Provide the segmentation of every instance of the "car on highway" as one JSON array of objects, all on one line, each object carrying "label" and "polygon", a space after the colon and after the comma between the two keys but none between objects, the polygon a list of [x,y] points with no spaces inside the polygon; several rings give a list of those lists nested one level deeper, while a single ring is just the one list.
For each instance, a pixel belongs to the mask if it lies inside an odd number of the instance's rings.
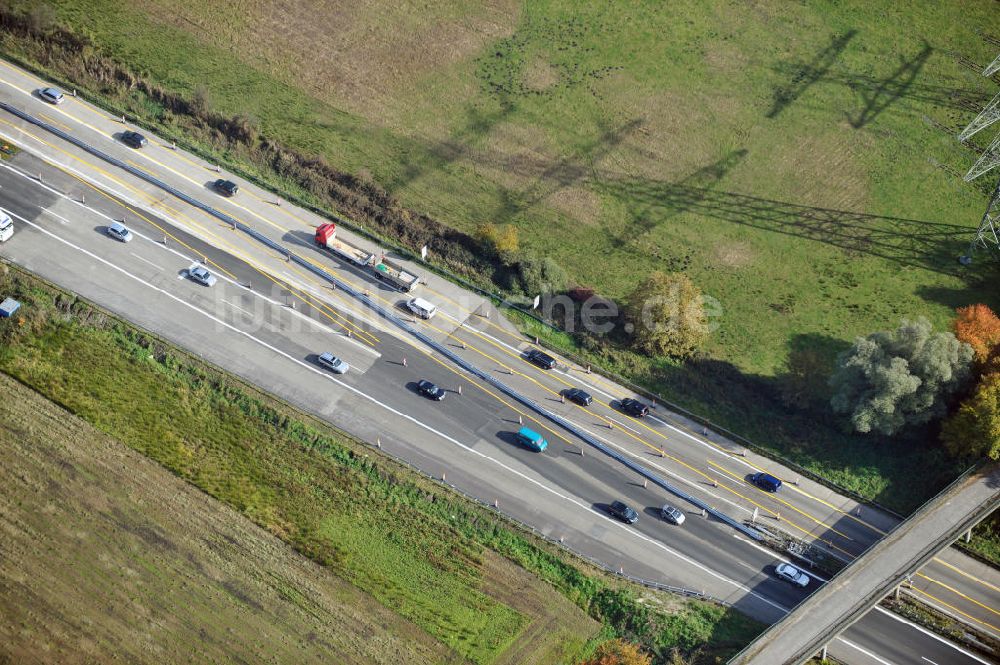
[{"label": "car on highway", "polygon": [[337,374],[345,374],[350,368],[349,364],[345,361],[335,356],[329,352],[324,352],[317,357],[317,363]]},{"label": "car on highway", "polygon": [[4,242],[8,240],[13,236],[14,230],[13,220],[9,214],[1,208],[0,211],[0,242]]},{"label": "car on highway", "polygon": [[775,492],[782,486],[782,481],[779,479],[769,474],[760,472],[751,475],[751,481],[757,486],[766,491]]},{"label": "car on highway", "polygon": [[516,436],[519,443],[536,452],[543,452],[547,447],[548,443],[540,434],[531,429],[523,426],[518,432]]},{"label": "car on highway", "polygon": [[592,402],[592,396],[588,393],[578,388],[572,388],[564,391],[564,396],[571,401],[582,406],[589,406]]},{"label": "car on highway", "polygon": [[411,312],[423,319],[428,320],[432,318],[435,314],[437,309],[435,305],[422,298],[416,297],[407,301],[406,306]]},{"label": "car on highway", "polygon": [[526,353],[526,359],[531,362],[544,369],[554,369],[558,362],[551,356],[537,349],[532,349]]},{"label": "car on highway", "polygon": [[205,286],[210,287],[216,283],[217,278],[202,266],[199,266],[188,269],[188,276],[195,281]]},{"label": "car on highway", "polygon": [[620,408],[624,413],[637,418],[643,417],[649,413],[649,406],[633,398],[625,398],[620,401]]},{"label": "car on highway", "polygon": [[148,141],[141,133],[129,130],[122,133],[121,138],[122,143],[135,149],[139,149],[147,145]]},{"label": "car on highway", "polygon": [[608,508],[609,514],[627,524],[633,524],[637,522],[639,518],[638,513],[632,508],[621,501],[616,500],[611,503]]},{"label": "car on highway", "polygon": [[217,179],[213,184],[214,189],[220,193],[228,197],[231,197],[236,195],[239,189],[237,184],[229,180],[221,179]]},{"label": "car on highway", "polygon": [[666,521],[679,526],[683,524],[685,520],[685,514],[679,509],[669,504],[665,504],[661,509],[661,517]]},{"label": "car on highway", "polygon": [[61,104],[65,99],[64,95],[60,90],[50,87],[39,90],[38,94],[41,99],[55,105]]},{"label": "car on highway", "polygon": [[534,430],[528,427],[523,427],[517,431],[516,439],[518,443],[525,447],[538,453],[544,452],[549,446],[549,442],[540,434]]},{"label": "car on highway", "polygon": [[422,379],[417,382],[417,390],[420,394],[436,401],[440,401],[444,399],[446,394],[446,391],[430,381]]},{"label": "car on highway", "polygon": [[786,563],[782,563],[775,567],[775,575],[783,580],[803,588],[809,585],[809,576],[791,564]]},{"label": "car on highway", "polygon": [[106,234],[111,237],[121,242],[127,243],[131,241],[133,235],[129,229],[120,222],[115,222],[106,227]]}]

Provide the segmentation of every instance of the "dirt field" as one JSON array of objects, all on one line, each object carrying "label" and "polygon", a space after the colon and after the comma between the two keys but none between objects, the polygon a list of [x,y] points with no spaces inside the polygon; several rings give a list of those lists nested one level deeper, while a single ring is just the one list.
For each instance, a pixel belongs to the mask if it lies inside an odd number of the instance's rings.
[{"label": "dirt field", "polygon": [[307,560],[235,512],[0,373],[0,474],[4,479],[0,503],[0,663],[185,662],[416,663],[462,662],[428,635],[327,570]]}]

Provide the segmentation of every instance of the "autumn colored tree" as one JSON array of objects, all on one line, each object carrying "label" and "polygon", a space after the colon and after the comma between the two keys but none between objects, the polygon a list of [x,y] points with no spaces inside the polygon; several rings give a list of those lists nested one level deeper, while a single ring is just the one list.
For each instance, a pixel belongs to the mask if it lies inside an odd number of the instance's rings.
[{"label": "autumn colored tree", "polygon": [[679,273],[666,274],[658,271],[653,273],[637,287],[629,297],[626,304],[626,314],[635,345],[643,352],[654,355],[682,358],[690,356],[704,343],[709,333],[701,290],[686,275]]},{"label": "autumn colored tree", "polygon": [[505,262],[509,262],[514,259],[520,247],[518,227],[510,224],[497,225],[490,223],[479,226],[478,233],[481,239]]},{"label": "autumn colored tree", "polygon": [[596,651],[593,657],[585,661],[580,665],[651,665],[652,660],[650,656],[641,651],[638,645],[630,643],[620,639],[616,639],[602,643]]},{"label": "autumn colored tree", "polygon": [[958,340],[969,344],[974,349],[976,363],[984,363],[996,347],[1000,345],[1000,319],[986,304],[976,304],[965,307],[956,308],[957,316],[953,325],[955,335]]},{"label": "autumn colored tree", "polygon": [[984,456],[994,460],[1000,459],[1000,371],[984,375],[976,389],[970,397],[963,401],[957,410],[942,426],[941,438],[946,448],[952,455],[962,458],[976,458]]}]

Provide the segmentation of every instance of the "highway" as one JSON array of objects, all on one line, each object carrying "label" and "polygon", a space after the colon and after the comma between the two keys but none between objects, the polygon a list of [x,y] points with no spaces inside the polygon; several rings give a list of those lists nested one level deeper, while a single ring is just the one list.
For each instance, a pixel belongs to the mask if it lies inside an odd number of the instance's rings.
[{"label": "highway", "polygon": [[[0,133],[28,149],[0,172],[0,204],[18,215],[18,234],[0,253],[371,442],[381,436],[384,449],[488,502],[498,499],[503,510],[546,534],[630,574],[671,584],[696,587],[764,620],[773,620],[802,596],[768,574],[778,559],[714,521],[692,513],[683,528],[670,528],[649,514],[665,501],[677,502],[589,450],[550,423],[533,421],[530,414],[421,349],[350,300],[219,222],[57,140],[8,116],[0,118]],[[825,542],[836,556],[855,557],[896,522],[893,517],[857,504],[805,479],[774,497],[746,483],[746,475],[761,467],[790,481],[795,475],[716,438],[702,436],[692,424],[662,413],[640,421],[626,417],[612,406],[629,392],[573,366],[547,373],[524,362],[519,354],[529,345],[482,300],[416,268],[430,283],[420,290],[444,310],[426,328],[481,367],[490,367],[507,383],[527,393],[736,518],[746,518],[755,508],[770,528]],[[49,120],[240,219],[395,306],[404,298],[310,245],[316,217],[242,183],[236,200],[222,200],[204,186],[218,175],[193,158],[158,144],[136,153],[113,140],[122,127],[99,111],[72,100],[61,108],[47,107],[30,95],[36,83],[14,69],[3,68],[0,98],[37,111]],[[914,592],[993,631],[999,598],[993,572],[949,551],[914,580]],[[545,456],[533,455],[510,444],[518,416],[553,441]],[[606,520],[599,507],[617,497],[629,501],[644,513],[637,529]],[[311,358],[323,349],[344,355],[356,369],[339,383],[314,366]],[[185,279],[183,271],[201,257],[224,278],[209,293]],[[408,387],[418,378],[429,378],[455,390],[443,404],[428,403]],[[143,236],[123,247],[103,235],[103,225],[122,217]],[[558,393],[570,385],[586,387],[596,398],[590,410],[559,402]],[[32,158],[32,152],[61,167],[60,171]],[[60,246],[58,266],[51,265],[55,245]]]}]

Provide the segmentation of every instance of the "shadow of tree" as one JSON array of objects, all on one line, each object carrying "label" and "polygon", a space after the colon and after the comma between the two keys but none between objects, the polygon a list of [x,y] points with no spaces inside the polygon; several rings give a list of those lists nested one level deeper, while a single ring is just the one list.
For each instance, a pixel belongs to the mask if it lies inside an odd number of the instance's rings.
[{"label": "shadow of tree", "polygon": [[[783,457],[824,475],[834,482],[848,484],[901,512],[912,510],[951,481],[959,470],[936,443],[936,433],[929,427],[908,430],[891,438],[847,432],[842,419],[831,413],[823,400],[806,408],[788,407],[781,399],[780,378],[746,373],[731,363],[713,358],[698,358],[680,365],[663,363],[653,368],[644,381],[668,398],[697,413],[710,414],[713,420]],[[800,342],[802,348],[814,341],[832,351],[845,342],[830,338],[805,336]]]},{"label": "shadow of tree", "polygon": [[810,408],[823,410],[829,398],[828,379],[834,368],[837,355],[851,346],[847,341],[819,333],[804,333],[795,335],[789,341],[785,372],[777,378],[779,394],[783,403],[790,407],[804,409]]},{"label": "shadow of tree", "polygon": [[773,94],[773,101],[771,109],[766,113],[766,118],[775,118],[789,105],[799,98],[807,89],[824,77],[858,31],[852,29],[841,35],[834,35],[829,45],[815,56],[810,62],[799,65],[788,65],[787,72],[790,76],[789,86],[776,88]]}]

